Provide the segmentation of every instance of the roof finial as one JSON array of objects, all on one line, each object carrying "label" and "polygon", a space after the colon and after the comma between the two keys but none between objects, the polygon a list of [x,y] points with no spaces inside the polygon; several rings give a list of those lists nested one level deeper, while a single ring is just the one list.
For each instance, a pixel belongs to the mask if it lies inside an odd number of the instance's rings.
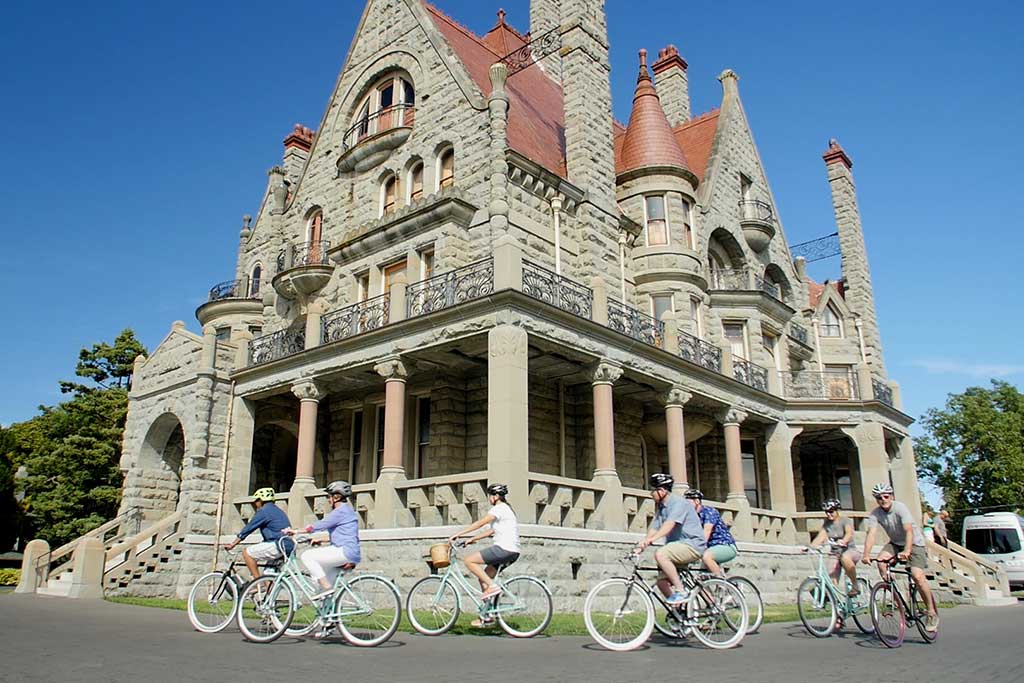
[{"label": "roof finial", "polygon": [[639,83],[645,80],[650,81],[650,75],[647,66],[647,50],[642,48],[639,52],[639,59],[640,63],[637,82]]},{"label": "roof finial", "polygon": [[647,49],[639,49],[640,67],[645,69],[647,65]]},{"label": "roof finial", "polygon": [[497,14],[499,26],[505,24],[505,20],[506,14],[505,10],[503,8],[499,8]]}]

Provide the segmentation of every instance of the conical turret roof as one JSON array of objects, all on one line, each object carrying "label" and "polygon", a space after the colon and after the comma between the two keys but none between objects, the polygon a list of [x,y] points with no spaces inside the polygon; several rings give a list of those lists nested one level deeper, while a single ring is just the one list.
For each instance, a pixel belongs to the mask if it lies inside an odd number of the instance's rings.
[{"label": "conical turret roof", "polygon": [[690,170],[685,156],[675,137],[662,107],[647,67],[646,58],[646,50],[640,50],[640,69],[633,101],[633,106],[623,143],[621,154],[620,173],[648,167],[663,167],[667,166]]}]

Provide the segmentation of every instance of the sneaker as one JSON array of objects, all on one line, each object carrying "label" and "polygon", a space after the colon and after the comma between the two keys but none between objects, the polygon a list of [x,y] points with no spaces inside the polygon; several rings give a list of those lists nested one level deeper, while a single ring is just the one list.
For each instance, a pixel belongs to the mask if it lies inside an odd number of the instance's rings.
[{"label": "sneaker", "polygon": [[500,594],[504,590],[496,584],[492,584],[487,590],[482,593],[481,598],[484,600],[494,597]]},{"label": "sneaker", "polygon": [[685,602],[689,598],[688,591],[680,592],[675,590],[665,601],[670,605],[678,605]]},{"label": "sneaker", "polygon": [[937,615],[928,615],[925,620],[925,629],[930,633],[937,633],[939,626],[939,619]]},{"label": "sneaker", "polygon": [[488,628],[493,626],[496,622],[495,618],[489,617],[482,617],[475,620],[471,622],[471,626],[475,628]]}]

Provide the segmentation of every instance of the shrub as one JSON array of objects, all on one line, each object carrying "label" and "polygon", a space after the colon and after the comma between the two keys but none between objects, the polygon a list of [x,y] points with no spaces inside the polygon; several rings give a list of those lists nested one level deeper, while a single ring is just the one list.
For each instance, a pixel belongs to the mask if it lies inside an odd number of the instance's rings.
[{"label": "shrub", "polygon": [[15,586],[20,582],[21,570],[19,569],[12,569],[8,568],[6,569],[0,569],[0,585],[5,586]]}]

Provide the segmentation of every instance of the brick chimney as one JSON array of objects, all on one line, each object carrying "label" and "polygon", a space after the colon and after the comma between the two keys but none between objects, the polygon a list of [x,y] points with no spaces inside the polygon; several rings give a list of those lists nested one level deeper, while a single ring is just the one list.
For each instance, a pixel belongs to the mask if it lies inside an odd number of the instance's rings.
[{"label": "brick chimney", "polygon": [[292,131],[283,141],[284,147],[283,164],[288,181],[293,185],[297,183],[308,157],[315,134],[311,129],[296,123]]},{"label": "brick chimney", "polygon": [[657,93],[669,123],[673,127],[690,120],[691,116],[691,109],[688,88],[687,62],[680,56],[677,47],[671,44],[659,51],[658,58],[652,65]]}]

